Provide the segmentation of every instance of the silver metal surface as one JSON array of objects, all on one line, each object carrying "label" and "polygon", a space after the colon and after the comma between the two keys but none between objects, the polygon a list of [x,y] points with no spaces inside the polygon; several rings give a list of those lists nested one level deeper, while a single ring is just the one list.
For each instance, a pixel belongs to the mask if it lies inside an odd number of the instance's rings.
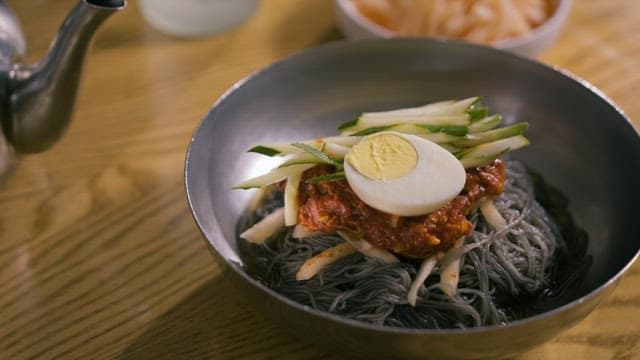
[{"label": "silver metal surface", "polygon": [[[521,352],[549,339],[580,321],[611,291],[621,275],[638,256],[640,245],[636,216],[640,209],[640,136],[620,111],[588,84],[542,64],[490,48],[456,42],[399,39],[335,43],[312,49],[275,64],[243,80],[217,101],[193,136],[186,160],[185,179],[189,202],[196,221],[212,249],[229,267],[229,274],[258,309],[295,335],[351,355],[366,358],[495,358]],[[363,112],[415,105],[441,99],[466,97],[480,94],[493,111],[504,115],[507,122],[528,121],[531,125],[527,133],[533,145],[513,153],[569,198],[571,211],[579,226],[589,232],[589,252],[595,260],[573,302],[549,312],[506,325],[469,330],[402,330],[377,327],[310,310],[273,292],[246,274],[237,251],[235,231],[236,222],[251,196],[251,192],[231,189],[234,183],[267,170],[272,165],[259,155],[245,153],[254,144],[318,137],[335,133],[337,125]]]},{"label": "silver metal surface", "polygon": [[0,2],[0,177],[10,169],[16,154],[39,152],[47,149],[62,135],[70,120],[86,51],[93,35],[102,22],[113,13],[124,8],[125,0],[80,0],[66,18],[45,58],[34,66],[27,66],[16,62],[25,50],[25,42],[17,20],[4,1]]},{"label": "silver metal surface", "polygon": [[26,42],[18,20],[12,10],[6,5],[4,1],[0,1],[0,61],[5,67],[14,59],[18,58],[26,53]]}]

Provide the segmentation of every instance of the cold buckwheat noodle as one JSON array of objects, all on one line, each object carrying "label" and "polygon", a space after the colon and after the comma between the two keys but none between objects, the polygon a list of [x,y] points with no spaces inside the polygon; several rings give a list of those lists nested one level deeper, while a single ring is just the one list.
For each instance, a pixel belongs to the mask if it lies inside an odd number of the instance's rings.
[{"label": "cold buckwheat noodle", "polygon": [[[285,229],[261,245],[251,244],[239,238],[241,251],[250,272],[267,286],[287,297],[316,309],[372,324],[404,328],[464,328],[502,324],[553,308],[571,300],[573,291],[579,283],[590,263],[590,258],[586,256],[586,236],[570,222],[559,226],[553,218],[568,219],[566,206],[558,195],[531,176],[520,162],[506,161],[507,178],[504,193],[494,200],[496,207],[507,223],[503,230],[496,231],[486,223],[479,211],[472,212],[469,217],[475,228],[458,250],[448,253],[436,269],[419,289],[415,307],[408,305],[407,294],[420,264],[419,261],[404,259],[398,262],[386,264],[356,252],[329,265],[316,276],[306,281],[297,281],[295,275],[304,261],[321,251],[343,242],[342,238],[335,233],[298,239],[292,238],[292,228]],[[441,291],[438,283],[439,269],[456,256],[461,256],[460,278],[456,295],[452,298]],[[241,232],[282,205],[282,193],[274,190],[256,210],[243,217],[238,227]],[[547,203],[547,211],[536,198],[536,191],[539,198]]]}]

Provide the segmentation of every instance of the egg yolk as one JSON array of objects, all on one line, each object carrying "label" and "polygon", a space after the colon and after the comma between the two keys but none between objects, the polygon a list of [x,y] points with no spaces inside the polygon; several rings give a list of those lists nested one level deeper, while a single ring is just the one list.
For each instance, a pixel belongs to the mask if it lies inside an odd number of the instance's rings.
[{"label": "egg yolk", "polygon": [[352,167],[361,174],[371,179],[378,180],[391,180],[403,177],[414,169],[417,163],[418,159],[417,151],[409,141],[398,135],[391,133],[382,133],[367,137],[352,147],[345,157]]}]

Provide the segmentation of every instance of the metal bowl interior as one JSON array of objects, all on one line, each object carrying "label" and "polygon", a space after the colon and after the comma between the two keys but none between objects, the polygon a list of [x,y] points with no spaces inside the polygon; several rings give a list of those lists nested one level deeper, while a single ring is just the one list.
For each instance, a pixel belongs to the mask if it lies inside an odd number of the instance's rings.
[{"label": "metal bowl interior", "polygon": [[[613,288],[618,279],[637,257],[640,247],[636,215],[640,210],[640,137],[622,113],[590,85],[542,64],[491,48],[455,42],[411,39],[334,43],[311,49],[270,66],[240,82],[216,102],[194,134],[186,160],[186,185],[190,205],[197,223],[214,251],[227,264],[240,287],[262,312],[295,334],[353,355],[388,358],[422,356],[467,358],[504,356],[519,352],[545,341],[584,318]],[[267,171],[274,164],[265,157],[245,152],[252,146],[259,143],[293,140],[335,134],[337,125],[362,112],[414,105],[447,98],[460,98],[480,94],[493,111],[503,114],[507,122],[528,121],[531,125],[527,134],[533,144],[513,155],[541,174],[548,183],[563,192],[570,201],[570,210],[579,226],[589,233],[589,252],[595,260],[573,302],[552,311],[503,326],[464,330],[401,330],[367,325],[311,310],[276,294],[246,274],[236,246],[235,224],[252,195],[250,191],[230,190],[235,182]]]}]

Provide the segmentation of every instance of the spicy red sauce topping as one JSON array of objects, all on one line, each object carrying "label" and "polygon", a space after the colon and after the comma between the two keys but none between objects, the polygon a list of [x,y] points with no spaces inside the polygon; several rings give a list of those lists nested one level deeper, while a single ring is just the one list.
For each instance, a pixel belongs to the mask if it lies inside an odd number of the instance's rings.
[{"label": "spicy red sauce topping", "polygon": [[469,234],[472,230],[472,225],[466,218],[467,213],[484,197],[498,196],[503,191],[505,178],[504,163],[498,159],[491,163],[482,167],[467,169],[466,182],[461,193],[440,209],[425,215],[406,217],[400,217],[380,211],[371,207],[358,198],[349,186],[346,180],[340,180],[315,183],[305,183],[306,179],[330,173],[332,169],[328,166],[317,166],[306,171],[301,182],[298,201],[299,205],[298,223],[313,232],[330,232],[338,230],[350,231],[360,235],[371,244],[400,255],[415,258],[424,258],[436,252],[450,249],[458,238]]}]

